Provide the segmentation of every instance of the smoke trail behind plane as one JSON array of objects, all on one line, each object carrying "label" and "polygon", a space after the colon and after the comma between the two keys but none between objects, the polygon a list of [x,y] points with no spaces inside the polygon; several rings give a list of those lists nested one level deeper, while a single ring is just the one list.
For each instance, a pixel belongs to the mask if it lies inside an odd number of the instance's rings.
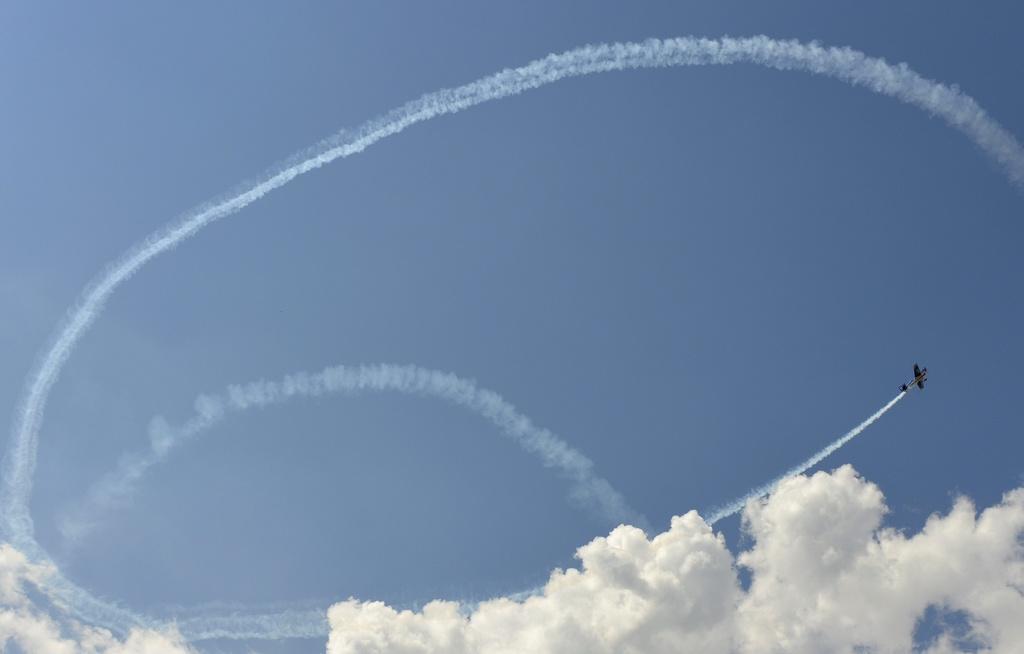
[{"label": "smoke trail behind plane", "polygon": [[1024,152],[1014,136],[993,119],[971,98],[955,88],[921,77],[904,64],[893,65],[848,48],[832,48],[760,37],[711,39],[682,38],[586,46],[560,54],[553,54],[519,68],[506,70],[455,89],[444,89],[424,96],[367,123],[353,131],[343,131],[271,169],[261,179],[220,200],[199,207],[165,229],[158,231],[111,265],[103,275],[88,287],[59,327],[57,335],[27,381],[26,391],[17,413],[0,496],[0,509],[12,536],[22,541],[33,532],[28,506],[37,451],[38,433],[50,390],[75,345],[98,315],[113,292],[152,258],[171,249],[212,222],[236,212],[298,176],[334,161],[360,152],[381,139],[397,133],[410,126],[441,115],[455,113],[481,103],[514,95],[566,78],[614,70],[693,65],[721,65],[751,63],[782,70],[798,70],[833,77],[916,106],[938,116],[970,138],[1001,166],[1013,184],[1024,184]]},{"label": "smoke trail behind plane", "polygon": [[707,520],[708,524],[712,525],[725,518],[740,512],[749,501],[764,497],[771,493],[784,479],[804,473],[849,442],[873,424],[898,403],[908,393],[902,392],[880,409],[850,431],[826,446],[804,461],[769,482],[755,488],[741,497],[711,511],[711,516]]},{"label": "smoke trail behind plane", "polygon": [[[972,98],[952,87],[923,78],[904,64],[893,65],[848,48],[836,48],[760,37],[711,39],[683,38],[585,46],[560,54],[553,54],[519,68],[506,70],[461,87],[433,92],[368,122],[353,131],[343,131],[269,170],[261,178],[218,200],[195,209],[154,234],[110,265],[83,293],[62,320],[52,340],[26,380],[23,397],[16,412],[0,490],[0,525],[13,545],[37,558],[45,556],[35,539],[29,504],[37,455],[39,431],[50,392],[74,347],[98,316],[114,291],[154,257],[171,249],[212,222],[236,212],[302,174],[361,151],[385,137],[396,134],[414,124],[571,77],[616,70],[675,66],[750,63],[780,70],[797,70],[834,78],[916,106],[962,132],[999,165],[1014,185],[1024,185],[1024,152],[1015,137],[993,119]],[[68,602],[86,622],[124,630],[124,611],[109,604],[104,616],[96,613],[103,603],[67,582]],[[288,633],[267,631],[267,638],[287,637]],[[103,620],[106,615],[116,615],[120,625]]]},{"label": "smoke trail behind plane", "polygon": [[59,528],[69,546],[78,543],[97,525],[103,510],[128,503],[135,486],[149,468],[163,460],[172,449],[212,428],[230,413],[282,403],[296,397],[317,397],[329,394],[354,394],[367,391],[390,391],[438,398],[470,410],[491,422],[526,451],[538,457],[544,466],[554,469],[571,482],[571,498],[614,526],[624,523],[648,528],[647,518],[628,506],[622,495],[594,471],[594,462],[550,431],[536,426],[512,404],[493,391],[480,388],[474,382],[449,373],[409,365],[375,364],[371,365],[330,367],[313,374],[302,372],[289,375],[278,381],[262,381],[230,386],[222,396],[200,395],[195,402],[196,414],[178,427],[171,426],[160,416],[151,421],[149,429],[150,449],[144,453],[121,456],[116,471],[107,474],[89,489],[84,500],[59,521]]}]

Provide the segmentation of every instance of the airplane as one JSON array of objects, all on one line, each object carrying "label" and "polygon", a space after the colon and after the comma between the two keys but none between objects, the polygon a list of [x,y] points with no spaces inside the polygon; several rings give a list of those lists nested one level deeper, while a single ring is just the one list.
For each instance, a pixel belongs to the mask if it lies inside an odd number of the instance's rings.
[{"label": "airplane", "polygon": [[915,383],[919,389],[924,389],[924,383],[927,378],[927,368],[921,369],[916,362],[913,367],[914,379],[907,383],[900,385],[900,391],[906,393]]}]

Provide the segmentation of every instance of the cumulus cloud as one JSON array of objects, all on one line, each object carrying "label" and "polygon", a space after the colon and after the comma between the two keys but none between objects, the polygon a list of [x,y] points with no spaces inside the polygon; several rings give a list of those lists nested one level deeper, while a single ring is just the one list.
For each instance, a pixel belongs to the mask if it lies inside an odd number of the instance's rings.
[{"label": "cumulus cloud", "polygon": [[[555,570],[540,594],[519,602],[500,597],[470,608],[446,601],[431,602],[420,611],[398,611],[380,602],[345,601],[330,607],[328,654],[486,654],[717,653],[904,653],[922,649],[930,654],[950,654],[963,649],[1003,654],[1024,652],[1024,488],[1007,493],[999,504],[978,514],[970,500],[959,498],[946,515],[932,515],[919,533],[909,535],[880,526],[887,509],[880,489],[845,466],[834,472],[788,478],[769,499],[748,503],[742,522],[754,545],[735,558],[696,511],[673,519],[668,530],[651,538],[635,527],[622,526],[578,549],[579,569]],[[940,625],[928,642],[913,642],[926,612],[938,610],[965,616],[957,634]],[[750,586],[744,591],[737,575],[740,567],[750,570]]]},{"label": "cumulus cloud", "polygon": [[148,630],[132,630],[123,641],[115,637],[109,631],[58,618],[59,611],[46,609],[34,602],[31,593],[45,583],[53,572],[52,565],[32,564],[26,556],[9,545],[4,544],[0,546],[0,651],[9,651],[12,645],[29,654],[194,654],[194,650],[187,646],[175,631],[163,632]]}]

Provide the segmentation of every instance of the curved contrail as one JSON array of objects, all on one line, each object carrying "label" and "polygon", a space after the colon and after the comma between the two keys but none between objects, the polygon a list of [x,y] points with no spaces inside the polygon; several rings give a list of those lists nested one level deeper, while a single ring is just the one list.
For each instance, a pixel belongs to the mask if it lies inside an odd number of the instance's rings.
[{"label": "curved contrail", "polygon": [[[53,340],[26,381],[26,388],[15,417],[0,493],[0,518],[11,543],[35,557],[46,557],[34,538],[29,502],[37,454],[38,434],[49,393],[71,351],[118,287],[152,258],[172,248],[213,221],[236,212],[303,173],[361,151],[381,139],[436,116],[454,113],[486,101],[507,97],[566,78],[607,71],[657,67],[749,63],[782,70],[796,70],[832,77],[905,102],[938,116],[962,132],[998,164],[1014,185],[1024,184],[1024,152],[1015,138],[972,99],[957,89],[922,77],[903,64],[895,65],[848,48],[832,48],[759,36],[735,39],[682,38],[585,46],[541,59],[522,67],[503,71],[463,86],[427,94],[354,130],[339,133],[267,172],[262,178],[219,200],[195,209],[134,247],[89,285],[61,323]],[[72,605],[84,620],[121,630],[132,624],[127,611],[92,598],[86,591],[78,588]],[[105,621],[103,606],[117,616]],[[290,633],[269,633],[266,637],[284,637]]]},{"label": "curved contrail", "polygon": [[328,394],[353,394],[366,391],[391,391],[439,398],[468,409],[488,420],[527,451],[539,457],[544,466],[556,469],[572,483],[571,496],[603,519],[615,525],[626,523],[648,528],[647,519],[629,506],[621,494],[595,472],[593,462],[549,430],[535,426],[530,419],[497,393],[477,386],[475,382],[450,373],[410,365],[374,364],[358,366],[333,366],[313,374],[302,372],[287,375],[279,381],[260,381],[231,386],[221,395],[200,395],[195,402],[196,414],[178,427],[173,427],[161,418],[154,419],[150,426],[150,449],[144,453],[120,457],[117,469],[101,478],[86,494],[84,501],[60,521],[60,530],[65,539],[73,542],[83,537],[96,523],[96,514],[111,505],[124,502],[147,469],[163,460],[172,448],[212,428],[230,413],[282,403],[294,397],[316,397]]},{"label": "curved contrail", "polygon": [[711,517],[707,519],[708,525],[713,525],[722,519],[735,514],[742,510],[749,501],[758,499],[766,496],[772,492],[778,484],[787,478],[802,474],[819,463],[861,433],[879,419],[894,406],[905,396],[907,392],[901,392],[880,409],[854,428],[819,451],[801,463],[793,467],[774,479],[751,490],[743,496],[711,511]]}]

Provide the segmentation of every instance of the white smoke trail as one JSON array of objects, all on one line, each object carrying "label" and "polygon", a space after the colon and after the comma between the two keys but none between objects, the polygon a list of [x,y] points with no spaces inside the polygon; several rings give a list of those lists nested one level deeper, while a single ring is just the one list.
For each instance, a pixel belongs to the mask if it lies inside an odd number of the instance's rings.
[{"label": "white smoke trail", "polygon": [[712,525],[725,518],[740,512],[749,501],[767,496],[785,479],[804,473],[849,442],[878,420],[901,400],[908,393],[902,392],[884,406],[854,428],[807,459],[769,482],[755,488],[744,495],[725,505],[711,511],[711,517],[707,519],[708,524]]},{"label": "white smoke trail", "polygon": [[493,391],[479,388],[474,382],[449,373],[408,365],[377,364],[349,367],[343,366],[330,367],[313,374],[302,372],[289,375],[278,381],[261,381],[231,386],[220,396],[200,395],[195,402],[196,414],[177,428],[158,417],[152,421],[149,430],[151,448],[144,453],[121,457],[117,469],[101,478],[86,494],[83,502],[60,522],[60,532],[72,543],[84,537],[97,523],[97,514],[113,505],[125,503],[139,480],[150,467],[162,461],[173,448],[213,427],[230,413],[282,403],[296,397],[317,397],[327,394],[353,394],[366,391],[390,391],[438,398],[468,409],[488,420],[527,451],[539,457],[544,466],[556,469],[572,483],[571,497],[613,525],[632,524],[647,528],[646,518],[628,506],[621,494],[594,472],[594,462],[546,429],[537,427],[512,404]]},{"label": "white smoke trail", "polygon": [[[92,324],[113,292],[152,258],[172,248],[213,221],[236,212],[298,176],[340,158],[356,154],[381,139],[436,116],[454,113],[486,101],[507,97],[569,77],[634,68],[749,63],[782,70],[796,70],[832,77],[905,102],[938,116],[962,132],[998,164],[1014,185],[1024,184],[1024,152],[1014,136],[990,117],[975,100],[956,89],[921,77],[904,64],[893,65],[848,48],[834,48],[761,37],[709,39],[686,38],[592,45],[548,56],[520,68],[509,69],[460,87],[427,94],[352,131],[344,131],[274,168],[257,181],[224,198],[198,208],[150,237],[121,257],[84,291],[58,328],[55,337],[27,379],[25,392],[15,417],[10,444],[5,460],[0,515],[8,539],[20,550],[38,558],[46,555],[35,540],[29,504],[37,455],[38,435],[48,396],[66,360],[85,331]],[[118,625],[87,614],[104,604],[64,579],[68,604],[79,609],[83,620],[121,630],[130,625],[123,619],[124,611],[116,607]],[[268,633],[267,638],[286,637],[288,633]]]},{"label": "white smoke trail", "polygon": [[457,88],[433,92],[369,122],[352,132],[344,131],[272,169],[260,180],[221,200],[196,209],[171,226],[152,235],[109,267],[106,273],[87,289],[57,332],[57,336],[32,375],[17,417],[4,481],[3,512],[15,533],[29,533],[32,525],[27,506],[35,460],[38,431],[50,389],[78,339],[91,324],[115,289],[154,257],[170,249],[215,220],[234,213],[296,177],[335,160],[355,154],[384,138],[435,116],[457,112],[483,102],[510,96],[568,77],[633,68],[751,63],[783,70],[798,70],[834,77],[898,99],[939,116],[964,133],[1003,167],[1013,183],[1024,184],[1024,152],[1014,136],[990,117],[972,98],[951,87],[923,78],[904,64],[893,65],[848,48],[832,48],[760,37],[721,40],[686,38],[589,46],[549,56],[517,69],[510,69]]}]

